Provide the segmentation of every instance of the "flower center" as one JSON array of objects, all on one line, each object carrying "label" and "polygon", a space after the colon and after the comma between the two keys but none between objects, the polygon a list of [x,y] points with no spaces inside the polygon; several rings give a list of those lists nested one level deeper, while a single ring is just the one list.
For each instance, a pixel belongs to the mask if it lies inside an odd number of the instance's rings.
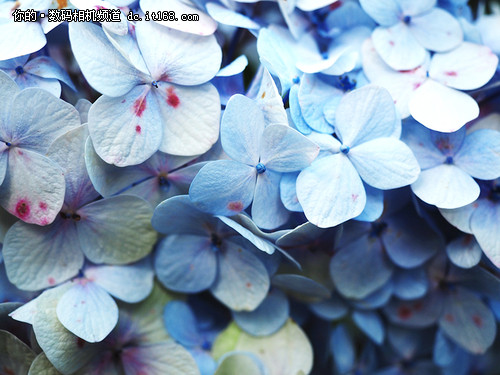
[{"label": "flower center", "polygon": [[446,164],[450,165],[453,164],[453,157],[451,156],[447,156],[446,161],[445,159],[445,164]]},{"label": "flower center", "polygon": [[410,17],[412,16],[407,15],[405,17],[404,15],[403,21],[405,24],[409,24],[410,23],[412,18]]},{"label": "flower center", "polygon": [[259,174],[261,174],[265,172],[266,170],[266,168],[264,164],[260,163],[259,162],[256,166],[257,172]]},{"label": "flower center", "polygon": [[24,70],[22,66],[17,66],[15,69],[16,73],[19,75],[23,74],[24,72]]},{"label": "flower center", "polygon": [[349,146],[341,145],[340,147],[340,151],[345,154],[347,155],[349,153],[350,149],[350,147]]}]

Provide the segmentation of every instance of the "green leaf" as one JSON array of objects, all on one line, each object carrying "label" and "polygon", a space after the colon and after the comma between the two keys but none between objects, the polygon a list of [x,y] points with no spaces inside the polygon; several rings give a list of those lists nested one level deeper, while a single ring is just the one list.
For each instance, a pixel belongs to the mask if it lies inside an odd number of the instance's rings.
[{"label": "green leaf", "polygon": [[1,373],[12,374],[26,374],[32,362],[35,358],[35,353],[30,348],[11,333],[0,329],[0,368],[3,372]]},{"label": "green leaf", "polygon": [[232,375],[236,374],[241,375],[262,375],[263,373],[261,370],[257,361],[249,355],[244,353],[231,353],[222,360],[217,369],[214,375]]},{"label": "green leaf", "polygon": [[62,375],[49,361],[43,352],[36,357],[31,366],[29,370],[28,375]]},{"label": "green leaf", "polygon": [[269,375],[294,375],[307,374],[311,371],[313,362],[313,354],[312,347],[307,337],[298,325],[289,319],[285,325],[277,332],[269,336],[261,337],[256,337],[249,335],[242,331],[233,323],[218,336],[213,348],[213,355],[216,359],[220,358],[223,353],[234,350],[248,352],[255,354],[262,362],[267,369]]}]

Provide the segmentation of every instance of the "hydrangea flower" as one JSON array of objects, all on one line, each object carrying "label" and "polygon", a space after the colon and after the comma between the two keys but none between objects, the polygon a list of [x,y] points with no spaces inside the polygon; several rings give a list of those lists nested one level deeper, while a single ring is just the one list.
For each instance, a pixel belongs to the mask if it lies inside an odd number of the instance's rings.
[{"label": "hydrangea flower", "polygon": [[447,12],[436,7],[436,0],[424,0],[417,2],[398,0],[360,0],[361,6],[380,26],[373,31],[372,36],[375,49],[384,61],[395,70],[409,70],[415,68],[423,63],[426,57],[426,50],[437,52],[444,52],[452,50],[462,42],[463,38],[462,30],[457,20]]},{"label": "hydrangea flower", "polygon": [[222,119],[221,132],[221,140],[224,151],[234,160],[223,160],[212,162],[203,167],[192,182],[189,193],[191,199],[196,206],[204,211],[219,215],[232,216],[247,208],[252,203],[252,218],[259,227],[266,229],[273,229],[281,225],[286,221],[288,214],[281,202],[279,190],[279,183],[282,173],[298,171],[308,166],[320,151],[318,147],[297,131],[283,124],[266,124],[262,111],[254,101],[241,95],[235,95],[228,103]]},{"label": "hydrangea flower", "polygon": [[65,187],[63,171],[56,163],[45,156],[50,145],[56,138],[72,128],[81,124],[77,111],[69,104],[55,97],[46,91],[38,88],[29,88],[21,91],[14,82],[5,73],[0,72],[0,120],[0,205],[10,213],[26,222],[41,225],[47,225],[53,222],[63,204]]},{"label": "hydrangea flower", "polygon": [[329,227],[337,225],[360,214],[364,209],[366,202],[366,194],[362,181],[378,189],[390,189],[408,185],[417,179],[419,172],[417,161],[407,146],[399,140],[401,125],[391,98],[387,91],[377,87],[363,87],[344,96],[337,108],[335,125],[338,138],[330,137],[330,156],[320,158],[300,173],[297,179],[297,196],[306,216],[310,222],[320,227]]},{"label": "hydrangea flower", "polygon": [[[258,254],[252,251],[252,243],[263,250],[268,249],[263,241],[241,226],[228,226],[226,221],[200,211],[192,204],[187,196],[176,196],[165,201],[156,208],[152,221],[154,228],[161,233],[169,235],[158,244],[155,262],[155,269],[158,278],[167,288],[178,292],[191,293],[209,289],[214,296],[233,310],[254,310],[266,296],[270,284],[268,272]],[[240,237],[232,227],[238,228],[250,242]]]},{"label": "hydrangea flower", "polygon": [[[88,134],[85,124],[68,132],[57,139],[48,150],[48,155],[63,168],[66,181],[66,193],[63,205],[53,223],[45,228],[19,221],[10,228],[5,239],[3,251],[8,277],[17,287],[27,290],[40,290],[57,284],[77,275],[83,265],[84,257],[95,263],[127,264],[145,257],[151,251],[157,236],[150,223],[152,209],[147,202],[136,196],[119,196],[97,200],[98,194],[93,187],[86,170],[84,158],[84,147]],[[56,262],[46,262],[53,258]]]},{"label": "hydrangea flower", "polygon": [[25,55],[20,57],[4,61],[0,61],[0,69],[7,73],[18,85],[22,89],[30,87],[37,87],[45,89],[58,98],[61,93],[61,86],[59,81],[63,82],[74,90],[76,90],[69,76],[64,69],[60,66],[51,58],[47,56],[40,56],[28,61],[29,55]]},{"label": "hydrangea flower", "polygon": [[[455,253],[462,254],[466,257],[459,265],[464,266],[463,262],[470,267],[476,265],[480,259],[482,250],[495,266],[500,268],[500,245],[499,232],[494,229],[498,224],[499,198],[500,182],[498,179],[491,181],[480,181],[479,185],[481,189],[479,199],[471,203],[460,208],[452,209],[440,209],[441,214],[453,225],[465,233],[473,234],[473,238],[469,235],[462,238],[455,245],[457,249],[449,249]],[[470,259],[469,263],[466,259]]]},{"label": "hydrangea flower", "polygon": [[177,155],[196,155],[207,151],[217,139],[219,127],[220,103],[216,89],[207,82],[218,72],[221,60],[221,50],[213,36],[203,37],[191,35],[163,27],[152,22],[142,21],[135,26],[135,37],[129,34],[121,38],[108,35],[98,26],[87,23],[71,23],[69,29],[73,52],[86,78],[93,87],[104,94],[92,106],[89,112],[89,131],[96,151],[103,160],[110,164],[124,166],[142,163],[158,150]]},{"label": "hydrangea flower", "polygon": [[462,128],[454,133],[440,133],[429,130],[414,121],[405,124],[403,138],[415,154],[422,170],[421,174],[411,186],[414,193],[425,202],[446,209],[458,208],[473,202],[478,198],[480,192],[479,185],[472,178],[491,180],[500,177],[500,132],[488,129],[481,129],[466,135],[466,129]]},{"label": "hydrangea flower", "polygon": [[436,53],[422,65],[408,71],[395,71],[385,64],[376,53],[372,41],[366,40],[363,47],[363,66],[365,74],[372,83],[379,85],[388,89],[392,96],[402,118],[406,118],[411,114],[415,119],[430,129],[442,132],[454,132],[468,122],[476,118],[479,114],[479,107],[476,101],[467,94],[457,90],[473,90],[485,85],[494,75],[498,62],[498,57],[487,47],[467,42],[462,43],[458,48],[446,53]]}]

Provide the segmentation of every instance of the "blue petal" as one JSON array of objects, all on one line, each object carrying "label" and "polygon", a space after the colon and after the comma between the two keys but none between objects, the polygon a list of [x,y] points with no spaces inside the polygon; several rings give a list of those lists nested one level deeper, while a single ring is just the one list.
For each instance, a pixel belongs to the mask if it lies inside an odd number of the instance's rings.
[{"label": "blue petal", "polygon": [[402,211],[398,213],[390,216],[385,220],[389,226],[382,236],[382,240],[389,256],[394,263],[403,268],[413,268],[421,265],[444,247],[444,243],[441,237],[432,230],[426,222],[414,213],[410,214],[406,211]]},{"label": "blue petal", "polygon": [[388,91],[380,87],[370,85],[357,90],[352,91],[344,96],[337,108],[335,124],[336,132],[343,144],[351,148],[362,143],[382,137],[391,137],[395,134],[399,134],[401,124],[394,105],[393,100]]},{"label": "blue petal", "polygon": [[280,194],[281,200],[286,209],[290,211],[299,212],[304,212],[298,200],[296,190],[296,181],[299,173],[295,172],[296,173],[287,173],[283,174],[280,183]]},{"label": "blue petal", "polygon": [[289,211],[284,206],[281,200],[280,193],[280,184],[281,174],[268,169],[267,171],[257,176],[257,182],[255,187],[254,198],[252,206],[252,218],[257,225],[261,228],[271,230],[285,224],[290,215]]},{"label": "blue petal", "polygon": [[335,226],[357,216],[363,211],[366,201],[366,196],[361,179],[352,164],[344,154],[336,154],[315,160],[312,165],[301,172],[297,180],[297,196],[306,216],[310,222],[322,228]]},{"label": "blue petal", "polygon": [[335,328],[330,337],[330,345],[336,367],[339,373],[346,373],[350,372],[353,368],[355,363],[355,350],[353,341],[348,331],[344,325],[340,324]]},{"label": "blue petal", "polygon": [[486,180],[494,179],[500,176],[500,132],[489,129],[480,129],[467,135],[461,148],[454,158],[455,164],[470,175],[475,178]]},{"label": "blue petal", "polygon": [[436,323],[440,316],[444,303],[442,294],[431,292],[423,298],[411,301],[403,301],[393,300],[384,308],[384,312],[391,322],[403,326],[415,328],[421,328],[430,326]]},{"label": "blue petal", "polygon": [[84,279],[78,279],[71,288],[62,295],[57,305],[57,315],[60,321],[66,328],[77,336],[88,342],[98,342],[103,340],[112,330],[118,322],[118,308],[114,300],[101,288],[92,282]]},{"label": "blue petal", "polygon": [[314,300],[330,298],[330,291],[323,285],[305,276],[293,274],[277,274],[272,279],[273,286],[280,288],[297,297],[314,302]]},{"label": "blue petal", "polygon": [[210,238],[184,234],[182,235],[171,235],[161,241],[157,247],[155,262],[155,268],[158,279],[169,289],[180,292],[191,293],[199,292],[208,288],[213,284],[216,277],[217,269],[217,256],[211,247]]},{"label": "blue petal", "polygon": [[219,272],[214,284],[211,288],[212,294],[223,303],[234,311],[251,311],[257,308],[264,299],[269,289],[270,285],[269,277],[266,269],[257,257],[250,252],[230,242],[226,241],[225,249],[218,253],[219,263]]},{"label": "blue petal", "polygon": [[277,124],[267,126],[262,135],[262,140],[260,146],[260,162],[270,169],[283,173],[299,171],[309,166],[319,153],[319,147],[299,132],[287,126]]},{"label": "blue petal", "polygon": [[480,200],[481,204],[477,207],[470,220],[471,229],[475,236],[478,243],[485,254],[498,268],[500,265],[500,233],[499,229],[500,221],[500,204],[487,201]]},{"label": "blue petal", "polygon": [[231,216],[240,212],[249,206],[253,199],[254,191],[256,182],[257,172],[256,168],[231,160],[220,160],[209,163],[202,168],[192,182],[189,192],[190,199],[195,205],[195,206],[203,211],[225,216]]},{"label": "blue petal", "polygon": [[173,300],[168,303],[165,307],[163,315],[165,326],[169,335],[184,346],[191,348],[203,345],[202,338],[197,329],[197,324],[195,316],[187,303],[183,301]]},{"label": "blue petal", "polygon": [[416,181],[420,171],[420,168],[413,154],[407,145],[401,141],[391,138],[379,138],[364,143],[352,148],[348,155],[349,159],[353,164],[361,177],[367,184],[379,189],[392,189],[408,185]]},{"label": "blue petal", "polygon": [[393,275],[394,295],[403,300],[414,300],[423,297],[427,293],[429,286],[429,280],[425,268],[416,268],[409,270],[404,269],[402,270],[398,269]]},{"label": "blue petal", "polygon": [[471,203],[478,198],[480,191],[478,184],[466,173],[454,165],[444,164],[422,171],[417,181],[412,184],[411,187],[416,196],[425,202],[436,206],[440,208],[446,208],[448,209],[461,207]]},{"label": "blue petal", "polygon": [[384,253],[381,242],[378,238],[371,238],[365,235],[352,243],[340,249],[333,257],[330,264],[330,274],[338,291],[343,295],[349,298],[362,299],[375,291],[384,285],[391,277],[393,270],[393,266],[388,260]]},{"label": "blue petal", "polygon": [[235,321],[243,330],[252,335],[257,336],[264,336],[272,334],[281,328],[289,317],[289,305],[288,300],[284,293],[278,290],[273,289],[257,308],[250,312],[234,312],[233,317]]},{"label": "blue petal", "polygon": [[364,11],[378,23],[383,26],[390,26],[398,22],[401,10],[399,5],[397,1],[393,0],[383,0],[374,2],[369,0],[360,0],[360,3]]},{"label": "blue petal", "polygon": [[337,295],[334,293],[330,299],[310,304],[309,307],[313,312],[315,314],[321,318],[327,320],[335,320],[339,319],[343,317],[348,313],[349,309],[347,304]]},{"label": "blue petal", "polygon": [[358,327],[376,343],[380,345],[384,341],[385,333],[385,329],[382,321],[379,315],[375,312],[369,311],[365,312],[359,311],[355,311],[352,316],[354,321]]},{"label": "blue petal", "polygon": [[72,50],[79,65],[87,81],[98,91],[106,95],[117,97],[124,95],[136,86],[144,82],[148,82],[147,76],[136,68],[120,54],[120,53],[110,42],[100,27],[87,22],[84,23],[72,22],[69,28],[69,32]]},{"label": "blue petal", "polygon": [[[169,198],[156,207],[151,221],[154,228],[159,232],[165,234],[189,234],[203,236],[210,236],[210,230],[216,230],[217,219],[210,215],[200,211],[196,208],[187,195],[182,195]],[[209,227],[208,231],[205,227]]]},{"label": "blue petal", "polygon": [[463,235],[455,239],[446,246],[446,251],[448,256],[452,263],[462,268],[471,268],[475,266],[480,262],[482,254],[481,248],[475,238],[471,235]]},{"label": "blue petal", "polygon": [[462,288],[458,288],[449,293],[445,301],[442,314],[439,322],[439,326],[448,337],[465,349],[474,354],[482,354],[492,345],[496,335],[496,324],[494,316],[489,307],[480,299],[472,293]]},{"label": "blue petal", "polygon": [[236,94],[228,102],[222,118],[221,131],[221,142],[225,152],[233,159],[242,163],[254,166],[259,162],[260,147],[262,134],[264,130],[265,124],[263,112],[259,107],[256,102],[242,95]]}]

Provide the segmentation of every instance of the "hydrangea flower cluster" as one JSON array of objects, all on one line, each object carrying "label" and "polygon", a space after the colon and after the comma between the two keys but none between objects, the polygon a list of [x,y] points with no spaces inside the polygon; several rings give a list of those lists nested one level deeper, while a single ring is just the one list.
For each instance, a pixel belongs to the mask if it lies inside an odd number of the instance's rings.
[{"label": "hydrangea flower cluster", "polygon": [[[390,375],[497,374],[500,364],[497,328],[500,315],[500,5],[492,1],[438,0],[43,0],[0,0],[0,374],[45,375]],[[118,21],[78,19],[93,12],[111,12],[121,17]],[[20,11],[36,15],[36,22],[17,21]]]}]

